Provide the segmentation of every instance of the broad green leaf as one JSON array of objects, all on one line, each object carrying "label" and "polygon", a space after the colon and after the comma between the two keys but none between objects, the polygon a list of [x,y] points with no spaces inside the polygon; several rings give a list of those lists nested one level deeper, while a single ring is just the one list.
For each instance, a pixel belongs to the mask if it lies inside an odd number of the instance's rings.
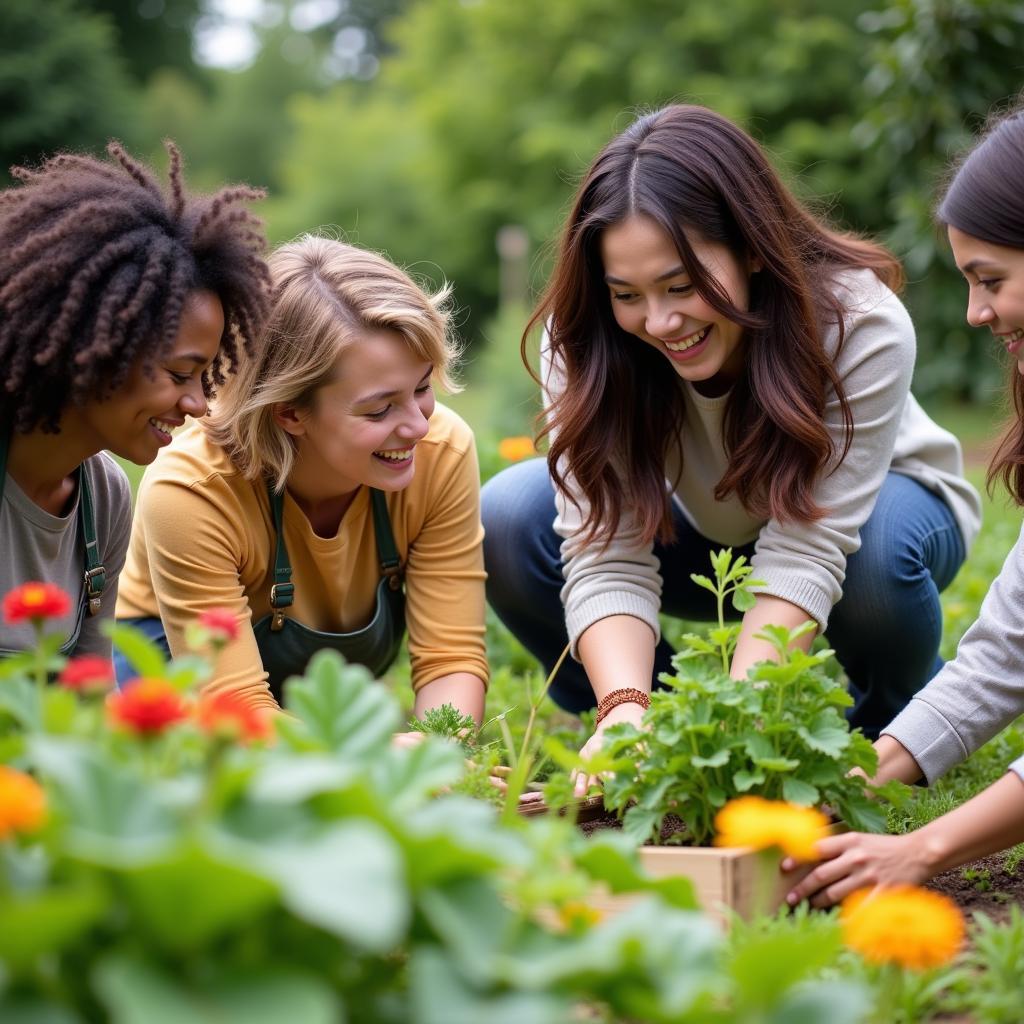
[{"label": "broad green leaf", "polygon": [[60,735],[70,733],[78,710],[78,702],[74,693],[62,686],[49,686],[43,698],[43,727],[48,733]]},{"label": "broad green leaf", "polygon": [[410,1024],[528,1024],[563,1024],[573,1018],[575,999],[547,992],[487,990],[483,991],[468,982],[439,948],[431,946],[420,946],[414,954],[409,966],[411,1007],[412,1013]]},{"label": "broad green leaf", "polygon": [[749,772],[744,769],[736,771],[733,775],[733,782],[738,792],[746,792],[756,785],[760,785],[764,784],[766,777],[763,772]]},{"label": "broad green leaf", "polygon": [[710,805],[716,808],[723,807],[728,798],[728,794],[720,786],[711,786],[707,792],[707,800]]},{"label": "broad green leaf", "polygon": [[699,768],[712,768],[724,766],[730,760],[731,752],[728,748],[720,748],[707,757],[697,755],[693,755],[690,759],[693,766]]},{"label": "broad green leaf", "polygon": [[875,994],[864,985],[855,981],[842,979],[831,979],[827,982],[816,981],[798,987],[787,995],[771,1016],[764,1019],[766,1024],[865,1024],[869,1019],[876,1000]]},{"label": "broad green leaf", "polygon": [[57,952],[76,940],[102,917],[109,904],[109,895],[97,885],[88,882],[74,885],[63,885],[24,895],[5,894],[0,903],[0,959],[16,970],[27,965],[40,955]]},{"label": "broad green leaf", "polygon": [[613,893],[637,891],[654,891],[667,903],[679,909],[694,910],[698,908],[694,887],[689,879],[679,876],[652,880],[643,870],[637,859],[633,844],[621,836],[596,836],[581,846],[574,858],[575,862],[595,880],[604,882]]},{"label": "broad green leaf", "polygon": [[251,798],[259,802],[299,804],[316,795],[345,787],[351,783],[356,774],[355,766],[342,763],[332,756],[317,754],[276,756],[272,752],[263,762],[250,784],[249,791]]},{"label": "broad green leaf", "polygon": [[6,713],[23,729],[33,731],[39,729],[42,718],[38,689],[34,683],[25,678],[12,678],[0,681],[0,713]]},{"label": "broad green leaf", "polygon": [[738,589],[733,592],[731,600],[734,609],[742,613],[751,610],[756,604],[756,595],[747,590],[742,589]]},{"label": "broad green leaf", "polygon": [[310,975],[268,967],[247,973],[228,974],[216,971],[201,982],[188,983],[159,969],[147,960],[127,954],[116,953],[104,957],[93,970],[93,985],[110,1015],[111,1024],[272,1024],[284,1021],[306,1024],[343,1024],[346,1018],[338,999],[325,982]]},{"label": "broad green leaf", "polygon": [[216,858],[201,847],[189,844],[180,848],[167,858],[121,872],[120,881],[141,930],[151,935],[162,948],[177,951],[194,950],[228,930],[237,930],[275,903],[278,897],[277,886],[240,865]]},{"label": "broad green leaf", "polygon": [[312,658],[302,679],[291,680],[286,689],[286,706],[303,724],[309,737],[324,749],[356,759],[361,759],[371,752],[380,752],[389,745],[391,736],[398,726],[401,718],[396,701],[383,687],[374,684],[368,672],[361,666],[347,665],[335,651],[322,650]]},{"label": "broad green leaf", "polygon": [[111,638],[114,645],[126,659],[140,677],[165,677],[166,659],[162,650],[139,629],[129,624],[114,622],[106,622],[101,629]]},{"label": "broad green leaf", "polygon": [[834,963],[841,948],[841,935],[835,919],[823,918],[819,920],[781,924],[775,923],[768,933],[747,933],[738,940],[738,947],[732,955],[729,970],[738,984],[739,1004],[762,1011],[774,1008],[795,984]]},{"label": "broad green leaf", "polygon": [[247,866],[265,874],[280,886],[283,904],[300,919],[328,931],[361,949],[380,954],[394,948],[403,936],[410,917],[409,895],[403,865],[393,839],[370,821],[353,821],[335,825],[322,833],[302,840],[248,847]]},{"label": "broad green leaf", "polygon": [[788,777],[783,780],[782,786],[783,796],[786,801],[803,806],[812,806],[820,801],[820,792],[815,786],[796,778]]},{"label": "broad green leaf", "polygon": [[388,803],[392,813],[400,815],[423,803],[432,795],[456,782],[464,772],[464,753],[457,744],[429,737],[413,747],[390,747],[383,758],[372,767],[372,774],[376,789]]},{"label": "broad green leaf", "polygon": [[800,765],[800,760],[781,757],[767,757],[765,758],[754,758],[754,761],[757,766],[763,768],[768,771],[782,772],[791,771]]},{"label": "broad green leaf", "polygon": [[833,712],[820,714],[807,726],[800,725],[797,730],[799,735],[811,748],[836,759],[850,744],[850,733],[848,728],[836,724],[837,714]]},{"label": "broad green leaf", "polygon": [[68,823],[67,846],[76,856],[97,863],[113,866],[137,863],[159,855],[176,831],[175,819],[161,798],[162,787],[147,783],[100,748],[73,740],[39,736],[33,739],[29,748],[31,758],[53,785],[54,794]]},{"label": "broad green leaf", "polygon": [[626,812],[623,818],[623,832],[637,843],[642,843],[655,835],[663,815],[655,811],[643,808],[638,805],[630,808]]}]

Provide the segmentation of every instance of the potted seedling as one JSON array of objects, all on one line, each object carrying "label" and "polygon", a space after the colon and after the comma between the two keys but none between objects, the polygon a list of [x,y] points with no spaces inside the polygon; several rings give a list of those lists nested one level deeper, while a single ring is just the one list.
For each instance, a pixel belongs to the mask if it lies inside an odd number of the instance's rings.
[{"label": "potted seedling", "polygon": [[848,726],[843,710],[853,702],[842,683],[825,671],[832,652],[824,648],[807,653],[793,643],[814,627],[811,622],[793,630],[768,625],[762,635],[775,649],[777,660],[757,663],[741,681],[728,673],[740,626],[726,622],[727,601],[740,614],[753,606],[756,586],[749,564],[726,549],[712,555],[713,577],[693,575],[695,584],[715,594],[719,621],[703,635],[685,634],[683,647],[674,659],[674,673],[661,675],[664,688],[655,690],[641,729],[623,723],[608,730],[604,750],[586,766],[560,752],[562,764],[602,775],[605,807],[620,818],[623,831],[640,845],[640,856],[652,875],[682,874],[692,879],[705,908],[729,907],[742,913],[777,905],[786,890],[774,864],[770,897],[763,892],[763,858],[749,849],[716,847],[715,817],[726,804],[748,795],[799,807],[826,807],[841,823],[861,831],[880,831],[885,825],[884,811],[866,780],[878,767],[871,741]]}]

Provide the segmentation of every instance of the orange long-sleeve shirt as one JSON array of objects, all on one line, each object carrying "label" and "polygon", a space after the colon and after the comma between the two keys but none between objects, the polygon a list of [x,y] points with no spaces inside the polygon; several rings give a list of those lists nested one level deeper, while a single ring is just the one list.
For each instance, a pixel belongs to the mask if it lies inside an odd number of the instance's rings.
[{"label": "orange long-sleeve shirt", "polygon": [[[160,616],[173,656],[183,654],[185,629],[205,608],[224,607],[235,611],[242,635],[219,655],[209,688],[238,690],[254,705],[275,707],[251,626],[268,613],[275,536],[265,485],[245,480],[221,447],[211,442],[199,422],[182,431],[145,472],[139,491],[126,565],[121,576],[116,617]],[[415,478],[406,489],[386,495],[393,533],[405,571],[408,641],[414,690],[449,673],[466,672],[488,681],[484,636],[484,579],[479,501],[479,475],[472,431],[455,413],[438,404],[426,436],[417,446]],[[293,572],[294,602],[286,615],[314,629],[337,632],[360,628],[370,620],[380,575],[369,493],[365,487],[358,492],[333,538],[318,537],[294,500],[285,492],[283,530]]]}]

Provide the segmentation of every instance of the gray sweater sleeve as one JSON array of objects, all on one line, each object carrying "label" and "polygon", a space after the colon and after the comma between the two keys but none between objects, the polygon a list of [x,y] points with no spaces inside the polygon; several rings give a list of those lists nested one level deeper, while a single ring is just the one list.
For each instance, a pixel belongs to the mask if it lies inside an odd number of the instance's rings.
[{"label": "gray sweater sleeve", "polygon": [[[955,659],[947,663],[882,733],[896,739],[911,753],[930,784],[964,759],[1024,712],[1024,529],[983,601],[979,617],[962,638]],[[1024,757],[1009,766],[1024,780]]]}]

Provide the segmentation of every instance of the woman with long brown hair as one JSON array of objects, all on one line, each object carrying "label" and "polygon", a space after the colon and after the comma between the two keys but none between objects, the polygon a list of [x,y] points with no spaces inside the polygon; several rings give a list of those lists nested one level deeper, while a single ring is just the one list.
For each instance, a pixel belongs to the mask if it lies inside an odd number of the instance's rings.
[{"label": "woman with long brown hair", "polygon": [[873,736],[941,666],[939,592],[952,580],[979,525],[979,497],[964,479],[958,441],[928,418],[909,392],[915,353],[914,326],[896,294],[902,277],[898,261],[880,246],[828,228],[790,194],[755,141],[729,120],[701,106],[671,106],[638,119],[599,153],[580,186],[565,228],[554,273],[529,326],[545,325],[541,374],[546,399],[549,458],[513,466],[487,485],[483,502],[489,598],[503,621],[548,668],[569,641],[572,652],[550,689],[556,702],[574,712],[598,705],[598,727],[583,753],[596,751],[605,727],[623,720],[639,724],[654,678],[670,667],[671,648],[660,636],[659,613],[710,620],[715,610],[689,574],[706,571],[709,551],[727,545],[751,559],[761,585],[754,608],[745,612],[731,670],[738,678],[772,651],[757,635],[767,623],[793,627],[812,619],[827,634],[856,694],[851,720]]}]

